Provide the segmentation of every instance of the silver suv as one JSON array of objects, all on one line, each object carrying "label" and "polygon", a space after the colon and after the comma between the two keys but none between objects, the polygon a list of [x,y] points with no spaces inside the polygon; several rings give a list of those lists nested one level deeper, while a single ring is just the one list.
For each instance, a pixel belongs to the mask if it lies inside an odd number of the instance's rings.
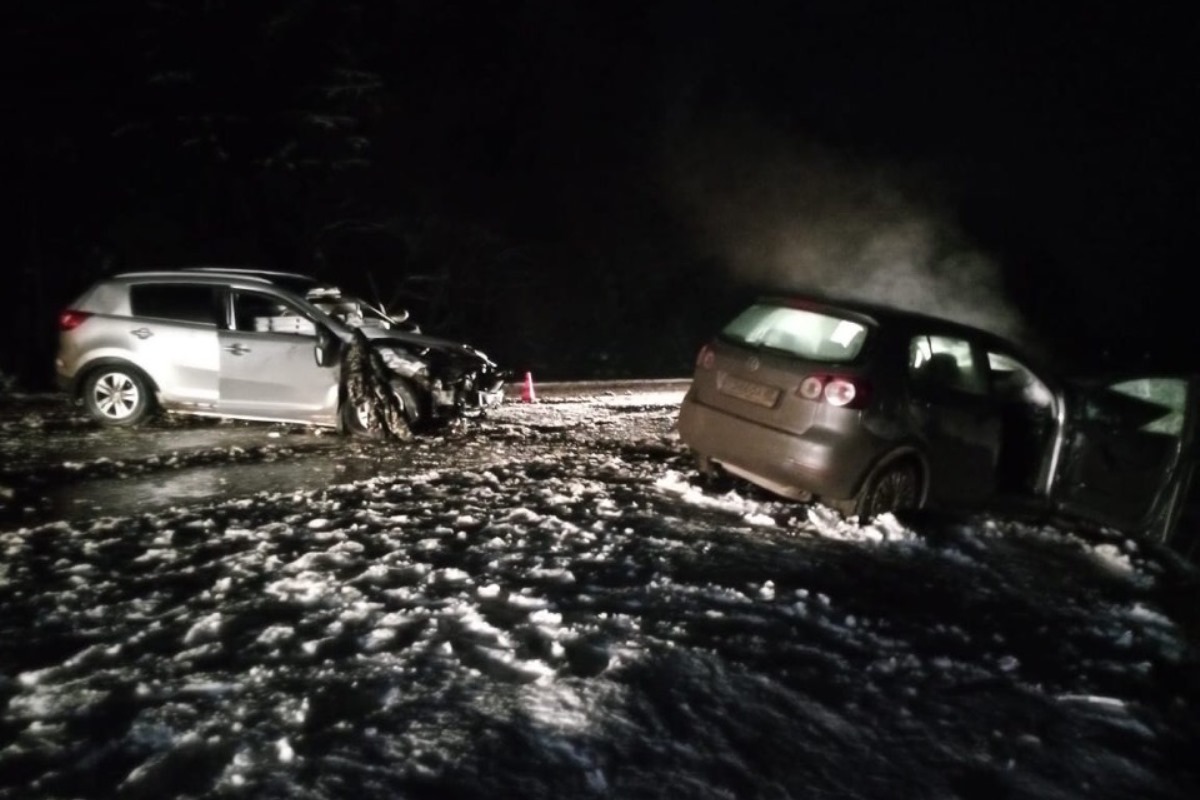
[{"label": "silver suv", "polygon": [[[485,354],[467,345],[422,334],[412,326],[303,274],[246,269],[196,268],[183,270],[134,272],[109,277],[92,286],[59,315],[60,342],[56,365],[59,386],[81,401],[93,418],[106,425],[136,425],[156,410],[240,419],[299,423],[363,433],[372,432],[372,406],[367,396],[351,389],[369,379],[384,383],[408,427],[433,425],[501,403],[504,375]],[[375,374],[354,378],[355,364],[373,368]]]},{"label": "silver suv", "polygon": [[882,512],[926,505],[974,507],[1001,501],[1076,514],[1121,529],[1152,532],[1163,539],[1174,528],[1194,465],[1195,412],[1199,386],[1195,376],[1165,373],[1121,375],[1069,381],[1036,365],[1004,340],[968,326],[879,306],[791,296],[761,298],[733,319],[699,352],[692,384],[681,406],[678,431],[705,473],[724,471],[791,499],[821,501],[850,515],[870,517]]}]

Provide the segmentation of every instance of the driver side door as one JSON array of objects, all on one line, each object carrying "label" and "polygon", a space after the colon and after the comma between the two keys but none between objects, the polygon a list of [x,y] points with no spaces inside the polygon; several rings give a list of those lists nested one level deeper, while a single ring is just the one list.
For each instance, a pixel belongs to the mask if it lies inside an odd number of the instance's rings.
[{"label": "driver side door", "polygon": [[1068,416],[1063,457],[1054,496],[1060,509],[1124,531],[1145,534],[1159,541],[1169,540],[1184,506],[1195,462],[1196,405],[1200,397],[1195,376],[1130,376],[1073,387],[1068,394]]}]

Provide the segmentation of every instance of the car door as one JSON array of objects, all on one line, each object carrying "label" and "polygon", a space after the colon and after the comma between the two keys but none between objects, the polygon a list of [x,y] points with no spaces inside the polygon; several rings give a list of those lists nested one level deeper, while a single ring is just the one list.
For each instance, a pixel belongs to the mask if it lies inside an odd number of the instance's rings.
[{"label": "car door", "polygon": [[235,289],[229,292],[229,318],[226,329],[220,331],[220,394],[218,408],[221,413],[243,417],[334,424],[336,411],[338,379],[338,365],[319,366],[316,358],[317,324],[302,308],[277,295],[259,291]]},{"label": "car door", "polygon": [[971,505],[986,500],[994,492],[996,467],[1000,443],[1000,422],[998,412],[990,396],[985,356],[973,342],[959,336],[922,334],[910,340],[908,361],[909,411],[913,426],[922,440],[930,470],[929,495],[933,502],[950,505]]},{"label": "car door", "polygon": [[218,399],[219,351],[218,339],[219,295],[214,286],[176,282],[132,283],[129,288],[130,318],[114,318],[123,329],[122,336],[129,348],[134,362],[153,379],[164,406],[203,409],[212,408]]},{"label": "car door", "polygon": [[985,350],[990,375],[991,395],[1001,423],[1001,440],[996,472],[996,499],[1024,502],[1044,502],[1049,492],[1049,483],[1059,439],[1061,399],[1048,382],[1020,358],[1003,346],[989,344]]},{"label": "car door", "polygon": [[1067,394],[1068,414],[1063,453],[1053,495],[1059,509],[1127,532],[1144,534],[1163,542],[1171,536],[1187,496],[1195,461],[1195,413],[1200,383],[1195,376],[1153,375],[1107,379],[1071,386]]}]

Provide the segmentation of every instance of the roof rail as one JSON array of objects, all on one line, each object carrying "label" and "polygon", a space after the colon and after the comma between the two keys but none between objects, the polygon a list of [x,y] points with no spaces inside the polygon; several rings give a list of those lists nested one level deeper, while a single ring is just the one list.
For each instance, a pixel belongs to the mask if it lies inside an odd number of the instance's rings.
[{"label": "roof rail", "polygon": [[180,270],[187,272],[197,272],[209,274],[232,274],[236,275],[284,277],[318,281],[314,276],[296,272],[247,267],[200,266],[202,267],[185,267]]},{"label": "roof rail", "polygon": [[148,278],[152,279],[171,278],[208,278],[215,281],[223,277],[227,280],[232,277],[241,280],[268,285],[272,285],[272,281],[260,275],[236,273],[206,272],[196,268],[179,268],[181,269],[141,270],[118,273],[111,276],[112,279],[133,279]]}]

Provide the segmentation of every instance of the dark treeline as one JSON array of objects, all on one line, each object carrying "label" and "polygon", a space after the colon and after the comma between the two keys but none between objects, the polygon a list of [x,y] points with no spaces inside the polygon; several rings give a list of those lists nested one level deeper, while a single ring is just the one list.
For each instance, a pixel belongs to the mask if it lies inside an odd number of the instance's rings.
[{"label": "dark treeline", "polygon": [[392,307],[406,307],[426,330],[471,341],[508,366],[552,377],[684,375],[713,308],[725,308],[713,270],[674,239],[674,222],[661,205],[655,175],[630,146],[629,120],[641,119],[628,80],[610,87],[600,43],[590,52],[544,34],[546,27],[592,24],[578,14],[555,18],[555,4],[456,4],[370,0],[255,3],[190,0],[90,3],[26,3],[7,27],[19,45],[4,98],[11,177],[19,202],[9,260],[19,302],[3,318],[8,343],[0,353],[0,372],[39,389],[51,381],[56,312],[98,276],[124,270],[200,264],[252,265],[313,273]]},{"label": "dark treeline", "polygon": [[[696,151],[697,131],[749,117],[783,141],[813,143],[848,163],[857,177],[895,164],[950,185],[954,226],[1003,267],[1010,300],[1055,342],[1085,355],[1111,346],[1135,353],[1190,332],[1177,277],[1194,247],[1194,81],[1189,70],[1194,31],[1164,10],[1012,8],[961,4],[938,10],[858,3],[716,2],[581,3],[558,0],[447,2],[439,0],[13,0],[0,11],[0,107],[4,122],[0,152],[11,227],[6,270],[15,298],[3,320],[0,374],[36,389],[51,383],[56,311],[98,276],[123,270],[201,264],[252,265],[313,273],[371,299],[407,308],[425,329],[471,341],[508,366],[548,377],[684,375],[702,338],[742,299],[711,228],[725,217],[754,220],[755,208],[724,215],[721,179],[738,185],[761,169],[753,143],[712,154]],[[872,208],[874,187],[837,185],[797,193],[818,203],[827,194]],[[699,220],[685,212],[696,188],[711,203]],[[793,217],[801,238],[808,220],[830,217],[802,206]],[[770,202],[772,189],[747,195]]]}]

